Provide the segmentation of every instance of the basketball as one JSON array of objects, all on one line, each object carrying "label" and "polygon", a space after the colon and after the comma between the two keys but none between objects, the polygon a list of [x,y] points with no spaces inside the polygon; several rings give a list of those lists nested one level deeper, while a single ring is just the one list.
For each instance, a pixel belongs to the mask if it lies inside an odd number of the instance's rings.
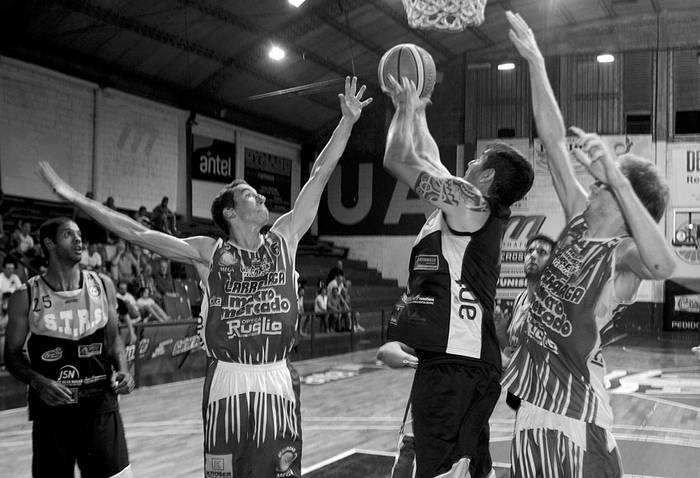
[{"label": "basketball", "polygon": [[379,80],[381,88],[388,88],[390,84],[388,77],[389,73],[400,83],[402,77],[406,77],[416,85],[417,91],[420,97],[429,97],[431,94],[435,85],[436,77],[436,70],[434,61],[432,57],[426,50],[419,46],[408,43],[394,46],[384,53],[379,63],[378,72]]}]

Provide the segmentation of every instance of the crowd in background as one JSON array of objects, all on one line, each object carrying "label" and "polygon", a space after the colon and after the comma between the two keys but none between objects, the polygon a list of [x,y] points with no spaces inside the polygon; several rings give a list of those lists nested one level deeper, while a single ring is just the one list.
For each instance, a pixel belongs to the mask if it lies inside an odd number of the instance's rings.
[{"label": "crowd in background", "polygon": [[[102,273],[111,278],[117,290],[117,304],[120,321],[129,328],[129,343],[135,342],[134,325],[138,323],[161,322],[172,320],[165,303],[167,297],[179,297],[175,279],[187,279],[187,272],[183,265],[174,263],[135,245],[130,244],[111,234],[76,208],[72,218],[82,230],[82,255],[80,263],[81,268]],[[7,309],[10,295],[30,278],[46,271],[47,262],[38,239],[39,221],[16,220],[12,231],[8,233],[5,229],[6,223],[0,215],[0,257],[2,261],[2,272],[0,276],[0,295],[2,299],[2,310],[0,314],[0,361],[3,354],[5,329],[7,322]],[[168,208],[168,198],[164,197],[161,202],[149,213],[145,206],[140,207],[133,219],[146,226],[175,236],[177,232],[176,214]],[[116,209],[114,198],[110,196],[102,204],[112,209]],[[89,192],[85,195],[93,199],[93,194]],[[2,202],[2,194],[0,190],[0,205]]]},{"label": "crowd in background", "polygon": [[319,332],[363,331],[364,329],[359,323],[359,313],[353,310],[351,302],[351,292],[352,282],[345,277],[342,260],[338,260],[336,264],[330,269],[325,280],[320,280],[316,286],[316,295],[314,301],[313,314],[304,314],[303,298],[304,294],[304,284],[299,284],[299,310],[303,317],[300,331],[302,335],[309,334],[312,320],[314,316],[318,323]]}]

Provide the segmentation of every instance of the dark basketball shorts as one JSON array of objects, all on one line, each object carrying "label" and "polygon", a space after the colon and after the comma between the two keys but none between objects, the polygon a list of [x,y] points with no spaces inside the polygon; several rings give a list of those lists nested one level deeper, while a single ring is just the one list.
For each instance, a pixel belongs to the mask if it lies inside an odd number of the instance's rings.
[{"label": "dark basketball shorts", "polygon": [[421,361],[415,374],[411,400],[417,478],[430,478],[440,475],[448,476],[456,470],[464,470],[468,466],[472,477],[486,477],[491,472],[492,462],[489,450],[489,430],[488,421],[500,395],[500,372],[493,367],[485,365],[473,365],[441,357]]},{"label": "dark basketball shorts", "polygon": [[208,367],[203,405],[205,478],[272,478],[301,477],[302,440],[299,397],[300,385],[298,374],[285,360],[268,364],[250,365],[218,361],[212,361]]},{"label": "dark basketball shorts", "polygon": [[43,417],[34,419],[32,439],[33,453],[32,470],[34,478],[52,478],[73,477],[76,461],[81,471],[81,476],[93,478],[123,478],[132,477],[122,420],[118,410],[95,414],[65,413],[57,410],[57,417]]},{"label": "dark basketball shorts", "polygon": [[623,474],[621,459],[614,438],[608,430],[597,425],[555,414],[523,401],[516,417],[515,433],[511,448],[511,476],[526,478],[621,478]]}]

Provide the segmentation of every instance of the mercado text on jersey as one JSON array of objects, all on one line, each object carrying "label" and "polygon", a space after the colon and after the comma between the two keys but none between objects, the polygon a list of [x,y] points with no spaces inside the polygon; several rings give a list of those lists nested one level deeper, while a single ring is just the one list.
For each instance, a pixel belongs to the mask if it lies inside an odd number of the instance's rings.
[{"label": "mercado text on jersey", "polygon": [[451,229],[440,210],[436,210],[428,219],[416,239],[410,256],[408,289],[405,308],[390,321],[389,336],[391,340],[398,340],[416,349],[459,356],[488,363],[501,368],[500,353],[493,320],[493,310],[496,285],[500,271],[501,239],[510,211],[492,199],[488,198],[491,214],[485,225],[478,231],[471,233],[461,233]]},{"label": "mercado text on jersey", "polygon": [[552,261],[544,270],[520,339],[521,346],[514,355],[504,376],[503,382],[510,392],[535,405],[555,413],[592,423],[605,428],[612,427],[612,413],[604,387],[605,364],[602,357],[600,331],[624,305],[613,307],[609,304],[601,304],[600,300],[611,301],[610,289],[614,270],[614,250],[622,238],[595,239],[587,238],[588,224],[580,214],[571,220],[560,237]]},{"label": "mercado text on jersey", "polygon": [[[26,283],[29,297],[28,317],[30,333],[27,343],[27,350],[32,369],[49,378],[65,385],[75,394],[73,398],[102,394],[109,386],[109,377],[111,370],[104,334],[104,329],[108,319],[109,302],[102,279],[94,271],[81,271],[81,288],[69,291],[55,291],[42,276],[35,276]],[[29,392],[30,411],[35,412],[45,406],[30,387]]]},{"label": "mercado text on jersey", "polygon": [[251,364],[268,363],[284,359],[294,344],[297,315],[296,286],[294,276],[294,262],[289,253],[287,242],[273,227],[263,238],[261,245],[253,251],[242,248],[230,242],[219,241],[213,254],[207,285],[202,305],[200,333],[207,353],[218,360]]}]

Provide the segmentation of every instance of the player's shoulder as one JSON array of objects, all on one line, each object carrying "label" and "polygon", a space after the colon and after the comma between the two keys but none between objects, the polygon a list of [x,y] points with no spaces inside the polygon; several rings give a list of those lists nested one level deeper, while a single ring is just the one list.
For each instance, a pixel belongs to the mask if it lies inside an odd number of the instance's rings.
[{"label": "player's shoulder", "polygon": [[189,236],[191,237],[182,238],[183,241],[196,250],[201,258],[208,259],[214,251],[216,247],[218,247],[223,240],[221,239],[208,236]]}]

